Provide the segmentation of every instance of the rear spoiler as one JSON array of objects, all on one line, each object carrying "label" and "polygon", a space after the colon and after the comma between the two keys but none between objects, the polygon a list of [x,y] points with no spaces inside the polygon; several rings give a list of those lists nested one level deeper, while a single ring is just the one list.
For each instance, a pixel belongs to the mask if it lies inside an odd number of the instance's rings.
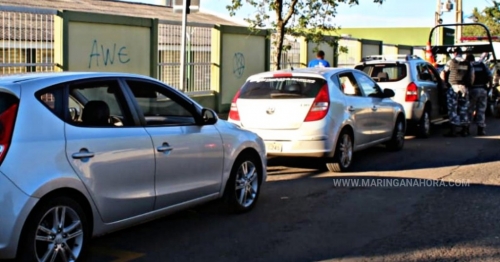
[{"label": "rear spoiler", "polygon": [[373,61],[380,60],[385,60],[383,61],[392,60],[406,60],[406,61],[418,59],[423,59],[415,55],[407,54],[397,54],[395,55],[391,54],[387,54],[385,55],[372,55],[364,57],[361,60],[361,62]]},{"label": "rear spoiler", "polygon": [[[451,26],[455,27],[460,26],[478,26],[483,27],[487,35],[483,37],[475,37],[476,39],[485,40],[489,41],[479,44],[460,44],[455,43],[454,45],[438,45],[430,47],[430,52],[432,52],[432,57],[427,58],[435,61],[435,56],[438,54],[444,54],[453,53],[458,47],[465,53],[491,53],[496,63],[497,60],[493,45],[492,37],[488,27],[481,23],[455,23],[453,24],[443,24],[437,25],[430,30],[429,36],[428,49],[432,42],[432,37],[435,30],[440,27],[444,27]],[[468,39],[464,37],[460,40]]]}]

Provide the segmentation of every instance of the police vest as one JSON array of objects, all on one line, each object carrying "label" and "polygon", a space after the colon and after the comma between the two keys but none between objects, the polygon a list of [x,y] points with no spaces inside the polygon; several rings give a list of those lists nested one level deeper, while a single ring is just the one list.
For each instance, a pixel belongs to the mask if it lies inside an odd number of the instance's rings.
[{"label": "police vest", "polygon": [[474,72],[475,78],[474,76],[474,81],[473,85],[476,86],[484,86],[488,84],[489,80],[489,70],[484,63],[480,62],[477,62],[473,64]]},{"label": "police vest", "polygon": [[469,85],[470,83],[470,74],[471,66],[470,62],[466,61],[457,61],[456,59],[452,59],[450,63],[450,68],[449,83],[452,85]]}]

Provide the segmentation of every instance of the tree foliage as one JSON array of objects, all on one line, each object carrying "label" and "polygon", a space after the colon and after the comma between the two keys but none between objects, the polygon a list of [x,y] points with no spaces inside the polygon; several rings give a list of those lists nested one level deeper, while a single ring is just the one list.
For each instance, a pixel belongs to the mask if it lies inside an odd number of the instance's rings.
[{"label": "tree foliage", "polygon": [[[232,0],[232,3],[226,7],[231,16],[235,16],[237,11],[245,5],[249,5],[257,10],[255,16],[244,19],[249,25],[251,30],[258,30],[264,28],[268,28],[275,31],[275,40],[272,44],[275,50],[274,65],[279,70],[282,52],[289,50],[291,46],[285,44],[285,35],[289,35],[295,37],[304,37],[306,41],[316,43],[326,42],[332,46],[337,46],[337,40],[329,40],[325,37],[325,33],[329,32],[336,31],[339,27],[333,23],[333,19],[337,14],[337,7],[341,4],[358,5],[360,0]],[[375,3],[382,4],[384,0],[371,0]]]},{"label": "tree foliage", "polygon": [[[489,29],[492,36],[500,36],[500,1],[492,1],[493,5],[487,7],[483,9],[485,10],[480,11],[476,8],[474,8],[472,16],[477,18],[477,22],[485,24]],[[485,36],[487,35],[483,27],[479,26],[464,26],[463,29],[463,36]]]}]

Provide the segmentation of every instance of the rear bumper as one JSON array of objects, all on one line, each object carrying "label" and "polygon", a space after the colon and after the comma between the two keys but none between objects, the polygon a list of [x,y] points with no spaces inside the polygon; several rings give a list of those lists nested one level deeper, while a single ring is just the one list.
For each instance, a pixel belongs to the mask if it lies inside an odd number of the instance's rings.
[{"label": "rear bumper", "polygon": [[327,137],[322,137],[322,139],[314,140],[302,140],[300,139],[287,141],[279,140],[265,140],[267,151],[267,156],[291,156],[314,157],[322,157],[327,156],[331,151],[332,147]]},{"label": "rear bumper", "polygon": [[0,259],[11,259],[15,258],[17,251],[19,240],[23,226],[29,214],[38,201],[38,199],[30,197],[23,192],[1,173],[0,174]]},{"label": "rear bumper", "polygon": [[421,102],[403,102],[405,103],[401,103],[404,108],[407,120],[412,122],[416,122],[420,120],[424,111],[425,107],[425,103]]}]

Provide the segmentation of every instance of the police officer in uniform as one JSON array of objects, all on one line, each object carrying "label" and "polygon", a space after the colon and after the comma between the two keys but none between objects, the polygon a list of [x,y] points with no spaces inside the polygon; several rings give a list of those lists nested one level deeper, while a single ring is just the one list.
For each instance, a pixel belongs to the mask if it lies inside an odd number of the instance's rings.
[{"label": "police officer in uniform", "polygon": [[450,131],[444,136],[452,137],[456,137],[458,129],[462,128],[460,132],[463,137],[469,135],[469,113],[468,108],[469,104],[468,93],[468,89],[474,81],[474,70],[471,64],[462,57],[463,53],[460,47],[454,49],[454,57],[448,61],[444,69],[440,75],[442,79],[446,79],[446,74],[449,73],[448,80],[452,88],[447,88],[446,96],[450,126]]},{"label": "police officer in uniform", "polygon": [[[477,126],[477,135],[482,136],[486,135],[484,128],[485,128],[485,117],[487,106],[488,87],[492,85],[492,76],[491,72],[487,66],[481,61],[476,62],[473,54],[468,54],[466,60],[472,63],[474,70],[474,81],[469,91],[469,99],[470,103],[469,110],[469,119],[474,121]],[[475,113],[475,119],[474,116],[474,111]]]}]

